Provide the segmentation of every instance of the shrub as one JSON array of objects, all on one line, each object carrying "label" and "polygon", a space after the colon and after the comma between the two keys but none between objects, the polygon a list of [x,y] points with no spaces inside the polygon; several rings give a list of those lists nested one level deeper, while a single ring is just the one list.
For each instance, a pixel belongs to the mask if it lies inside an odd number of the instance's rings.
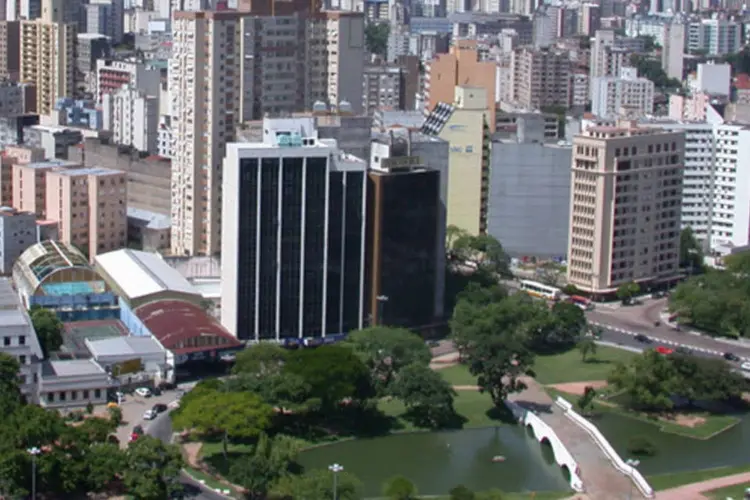
[{"label": "shrub", "polygon": [[657,450],[654,444],[645,437],[641,436],[635,436],[629,440],[627,448],[628,452],[634,455],[639,456],[653,456],[657,454]]}]

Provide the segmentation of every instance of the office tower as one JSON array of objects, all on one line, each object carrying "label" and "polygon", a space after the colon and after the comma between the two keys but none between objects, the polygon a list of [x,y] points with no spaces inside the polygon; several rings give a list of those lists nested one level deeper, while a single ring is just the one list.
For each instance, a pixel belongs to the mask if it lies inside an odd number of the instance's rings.
[{"label": "office tower", "polygon": [[242,340],[275,340],[320,337],[347,332],[363,327],[365,314],[365,255],[366,161],[339,152],[335,142],[317,139],[312,118],[265,119],[263,143],[232,143],[227,146],[223,180],[222,257],[222,325]]},{"label": "office tower", "polygon": [[473,87],[455,87],[455,98],[449,103],[440,103],[425,120],[421,130],[424,134],[441,138],[449,143],[449,165],[448,184],[447,225],[453,225],[472,234],[486,233],[487,223],[487,203],[489,184],[490,111],[486,107],[486,93],[483,88]]},{"label": "office tower", "polygon": [[512,94],[512,100],[517,106],[529,110],[537,110],[544,107],[558,106],[567,107],[569,99],[571,64],[568,52],[552,48],[545,48],[538,50],[524,47],[515,50],[512,54],[511,64],[513,88]]},{"label": "office tower", "polygon": [[438,301],[442,301],[444,281],[438,277],[445,274],[440,255],[444,253],[445,230],[444,211],[445,192],[441,192],[441,171],[430,167],[411,147],[413,141],[420,141],[423,135],[414,133],[406,135],[383,134],[373,141],[371,168],[368,174],[367,217],[368,238],[367,249],[367,309],[372,324],[408,327],[414,329],[425,328],[435,323],[443,311]]},{"label": "office tower", "polygon": [[486,108],[489,114],[488,123],[492,132],[495,128],[496,88],[496,72],[495,63],[491,61],[480,61],[476,40],[457,40],[448,54],[439,54],[429,62],[426,68],[424,89],[425,95],[425,109],[427,113],[432,112],[439,103],[453,103],[457,85],[483,88],[486,96]]},{"label": "office tower", "polygon": [[742,45],[742,31],[743,25],[735,20],[720,18],[718,14],[713,14],[712,18],[691,21],[688,25],[687,47],[690,52],[702,52],[709,56],[719,56],[735,53],[739,51]]},{"label": "office tower", "polygon": [[[179,255],[216,254],[220,249],[221,168],[226,144],[234,138],[236,124],[270,115],[288,114],[312,108],[313,103],[321,101],[356,112],[361,108],[364,64],[364,21],[361,14],[332,12],[320,13],[314,2],[296,0],[292,2],[241,2],[237,12],[176,12],[173,21],[173,56],[170,61],[169,82],[172,117],[171,121],[173,166],[172,252]],[[200,112],[196,112],[196,102],[203,103]]]},{"label": "office tower", "polygon": [[36,86],[36,114],[49,114],[54,108],[56,98],[73,96],[75,89],[75,50],[77,23],[72,21],[72,6],[60,0],[44,0],[42,4],[42,10],[40,19],[20,22],[20,80]]},{"label": "office tower", "polygon": [[7,79],[13,81],[19,81],[20,63],[20,23],[17,21],[0,21],[0,79]]},{"label": "office tower", "polygon": [[515,257],[533,256],[547,259],[564,257],[567,253],[570,200],[570,185],[571,145],[548,135],[545,116],[537,113],[528,113],[518,117],[507,138],[493,137],[491,153],[491,171],[488,210],[488,233],[499,240],[508,254]]},{"label": "office tower", "polygon": [[583,36],[592,36],[601,26],[601,9],[599,5],[595,3],[584,3],[580,5],[579,26],[578,33]]},{"label": "office tower", "polygon": [[662,68],[669,78],[673,78],[682,81],[683,77],[683,68],[686,37],[685,26],[679,16],[675,16],[672,23],[665,24],[664,29],[664,46],[662,50]]},{"label": "office tower", "polygon": [[561,7],[554,5],[541,5],[534,13],[532,17],[533,27],[532,35],[534,48],[538,49],[548,47],[556,43],[558,36],[558,31],[559,19]]},{"label": "office tower", "polygon": [[593,90],[593,95],[591,111],[600,118],[613,118],[619,115],[621,108],[627,108],[638,117],[642,117],[653,114],[654,108],[654,84],[651,80],[638,76],[637,68],[622,67],[618,77],[599,77],[592,82]]},{"label": "office tower", "polygon": [[614,294],[620,285],[636,281],[644,285],[672,283],[679,278],[680,208],[682,199],[685,133],[639,128],[632,122],[620,120],[616,126],[593,126],[573,140],[568,261],[567,280],[578,288],[598,294]]},{"label": "office tower", "polygon": [[140,90],[124,85],[119,91],[104,95],[105,123],[109,117],[109,122],[105,128],[112,131],[112,140],[114,144],[130,147],[137,151],[146,152],[153,154],[157,154],[158,142],[159,99],[155,96],[150,96]]},{"label": "office tower", "polygon": [[[594,41],[591,48],[590,73],[589,78],[590,84],[596,78],[600,77],[615,76],[619,75],[621,67],[629,65],[629,52],[625,49],[618,46],[616,35],[613,30],[598,30],[595,34]],[[593,99],[593,84],[590,87],[590,98]]]},{"label": "office tower", "polygon": [[85,6],[86,24],[86,33],[97,33],[110,37],[112,45],[117,45],[122,41],[124,25],[124,13],[123,0],[94,0]]}]

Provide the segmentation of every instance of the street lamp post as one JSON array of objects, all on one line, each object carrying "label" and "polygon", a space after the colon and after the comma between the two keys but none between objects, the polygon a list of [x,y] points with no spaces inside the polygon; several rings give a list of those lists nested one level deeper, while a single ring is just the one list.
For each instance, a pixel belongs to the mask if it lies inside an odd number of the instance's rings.
[{"label": "street lamp post", "polygon": [[32,459],[32,494],[31,499],[36,500],[36,458],[42,451],[37,447],[32,447],[27,449],[27,452],[31,455]]},{"label": "street lamp post", "polygon": [[635,468],[639,466],[640,462],[639,460],[631,459],[626,459],[626,464],[631,467],[631,474],[630,489],[628,497],[628,500],[632,500],[633,481],[632,472],[633,472]]},{"label": "street lamp post", "polygon": [[389,301],[389,297],[386,295],[379,295],[376,299],[378,303],[377,313],[378,315],[377,322],[378,326],[383,326],[384,318],[384,309],[385,303]]},{"label": "street lamp post", "polygon": [[337,463],[334,463],[327,468],[333,473],[333,500],[337,500],[337,495],[338,481],[337,479],[338,473],[344,470],[344,467]]}]

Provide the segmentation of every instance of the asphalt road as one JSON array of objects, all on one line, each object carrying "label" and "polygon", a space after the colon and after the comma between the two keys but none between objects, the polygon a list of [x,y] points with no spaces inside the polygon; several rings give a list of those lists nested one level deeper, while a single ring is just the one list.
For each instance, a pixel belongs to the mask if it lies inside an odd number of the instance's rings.
[{"label": "asphalt road", "polygon": [[[183,485],[186,499],[205,500],[226,500],[226,497],[202,488],[200,484],[183,472],[181,474],[180,481]],[[168,411],[159,415],[145,426],[145,432],[149,435],[157,438],[166,443],[171,442],[172,432],[171,418]]]}]

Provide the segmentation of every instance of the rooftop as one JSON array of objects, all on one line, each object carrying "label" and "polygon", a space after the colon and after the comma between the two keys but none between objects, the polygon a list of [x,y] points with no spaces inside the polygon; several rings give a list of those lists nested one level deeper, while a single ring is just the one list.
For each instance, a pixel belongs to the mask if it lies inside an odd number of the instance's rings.
[{"label": "rooftop", "polygon": [[90,375],[106,375],[106,371],[92,360],[89,359],[77,360],[53,360],[45,362],[42,366],[42,378],[61,377],[78,377]]},{"label": "rooftop", "polygon": [[200,294],[179,272],[164,261],[159,254],[127,249],[122,249],[95,256],[96,266],[112,279],[129,300],[146,297],[164,291],[170,291],[199,296]]},{"label": "rooftop", "polygon": [[81,167],[80,163],[64,160],[59,160],[51,159],[40,162],[30,163],[22,166],[25,168],[38,169],[64,168],[68,168]]},{"label": "rooftop", "polygon": [[167,229],[171,228],[171,219],[169,215],[162,214],[132,207],[127,207],[127,215],[128,219],[134,219],[141,223],[145,227],[149,229]]},{"label": "rooftop", "polygon": [[178,355],[201,351],[236,349],[243,345],[237,339],[226,331],[216,319],[211,317],[202,309],[194,304],[177,300],[159,300],[137,307],[134,312],[144,325],[163,346]]},{"label": "rooftop", "polygon": [[118,170],[95,167],[93,168],[77,168],[62,170],[58,172],[60,175],[71,176],[78,176],[85,175],[100,176],[121,174],[125,173],[119,170]]},{"label": "rooftop", "polygon": [[103,356],[131,356],[135,357],[155,353],[163,353],[164,349],[159,344],[156,340],[149,336],[139,337],[131,336],[121,337],[89,341],[87,341],[88,349],[95,358]]},{"label": "rooftop", "polygon": [[59,269],[69,267],[81,267],[90,269],[87,259],[80,251],[71,245],[59,241],[45,240],[30,247],[23,252],[16,262],[15,267],[24,266],[29,270],[32,276],[26,276],[33,281],[31,285],[35,288],[50,274]]},{"label": "rooftop", "polygon": [[127,328],[118,320],[92,320],[88,321],[68,322],[63,324],[63,343],[61,351],[70,355],[83,359],[88,358],[90,354],[88,347],[88,342],[100,341],[125,337],[128,333]]}]

